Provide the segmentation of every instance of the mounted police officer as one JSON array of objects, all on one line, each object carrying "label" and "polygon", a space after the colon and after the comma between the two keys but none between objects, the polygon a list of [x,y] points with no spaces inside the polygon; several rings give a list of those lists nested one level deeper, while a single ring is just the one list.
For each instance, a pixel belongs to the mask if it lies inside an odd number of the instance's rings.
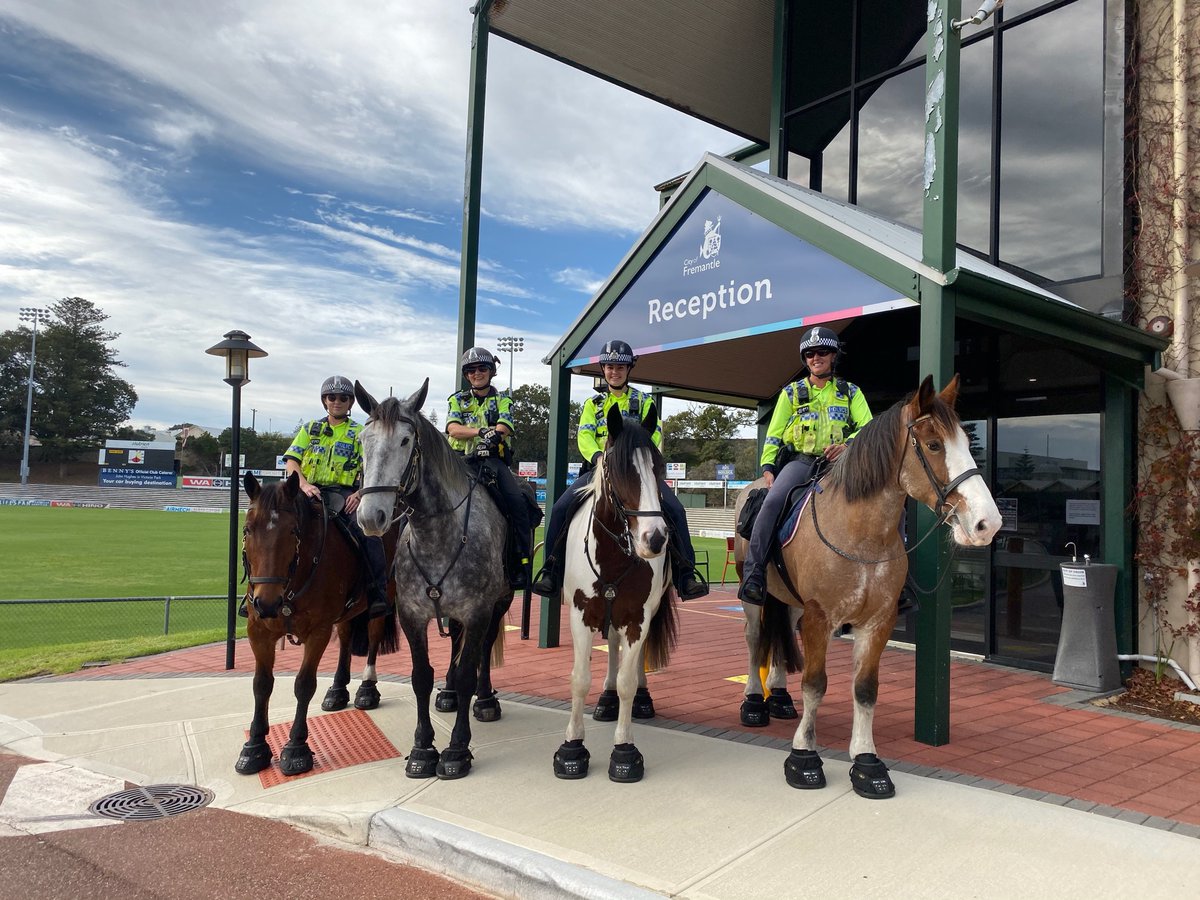
[{"label": "mounted police officer", "polygon": [[[584,403],[577,431],[577,444],[583,458],[591,468],[579,476],[558,499],[552,508],[545,536],[546,557],[544,566],[533,586],[533,590],[542,596],[555,597],[560,592],[562,577],[562,556],[560,543],[566,532],[566,526],[575,506],[577,492],[592,479],[594,468],[605,446],[607,438],[607,413],[613,405],[617,406],[624,416],[641,421],[656,407],[652,396],[628,385],[629,375],[637,360],[629,344],[619,339],[605,343],[599,358],[607,390],[592,397]],[[670,529],[675,587],[681,598],[687,600],[705,596],[710,589],[695,570],[695,556],[683,507],[671,489],[663,482],[659,487],[662,500],[662,507]],[[662,440],[661,417],[651,440],[659,447]]]},{"label": "mounted police officer", "polygon": [[359,436],[362,426],[349,418],[353,403],[353,385],[345,376],[333,375],[322,383],[320,394],[326,417],[308,422],[302,426],[284,455],[286,473],[298,473],[301,491],[315,499],[332,494],[340,495],[344,502],[338,516],[357,540],[367,563],[369,611],[371,619],[386,615],[390,610],[386,591],[387,577],[384,548],[381,538],[364,536],[354,513],[359,503],[363,452]]},{"label": "mounted police officer", "polygon": [[509,580],[514,589],[524,588],[528,581],[527,571],[532,555],[530,546],[532,527],[529,508],[510,467],[512,459],[511,440],[515,430],[511,416],[511,398],[490,385],[500,360],[488,350],[481,347],[467,349],[461,359],[461,371],[470,387],[449,396],[446,430],[451,446],[466,456],[469,462],[486,470],[494,478],[512,525],[517,552],[520,562]]},{"label": "mounted police officer", "polygon": [[785,386],[779,395],[769,427],[760,463],[769,491],[755,520],[744,566],[739,599],[757,605],[762,603],[765,586],[764,564],[768,556],[778,517],[792,489],[811,480],[821,459],[833,462],[845,452],[848,443],[873,416],[860,387],[834,375],[841,356],[841,344],[835,331],[824,327],[813,327],[802,335],[799,348],[809,376]]}]

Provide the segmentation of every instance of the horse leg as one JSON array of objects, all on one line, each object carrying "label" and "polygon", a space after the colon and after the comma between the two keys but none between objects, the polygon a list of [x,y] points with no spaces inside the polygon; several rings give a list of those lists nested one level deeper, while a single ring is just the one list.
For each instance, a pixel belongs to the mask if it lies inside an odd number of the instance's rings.
[{"label": "horse leg", "polygon": [[337,624],[337,630],[339,638],[339,647],[338,660],[332,684],[326,692],[321,705],[323,711],[336,711],[345,709],[349,703],[349,693],[347,687],[350,677],[351,650],[350,645],[350,629],[347,621]]},{"label": "horse leg", "polygon": [[570,611],[570,622],[574,655],[570,682],[572,703],[564,742],[554,754],[553,769],[556,777],[571,780],[583,778],[588,774],[590,754],[584,745],[584,723],[583,710],[591,682],[591,670],[592,632],[583,622],[582,612],[571,606]]},{"label": "horse leg", "polygon": [[476,687],[477,699],[472,706],[472,712],[476,720],[483,722],[494,722],[501,718],[502,711],[491,681],[490,673],[492,652],[501,630],[508,607],[502,603],[497,603],[493,610],[481,650],[478,681]]},{"label": "horse leg", "polygon": [[251,646],[255,660],[255,672],[253,680],[254,711],[248,739],[241,750],[234,769],[241,774],[254,774],[268,767],[271,763],[272,753],[265,739],[268,729],[268,709],[274,683],[273,669],[276,651],[274,637],[256,627],[257,619],[251,619],[248,628]]},{"label": "horse leg", "polygon": [[853,690],[854,712],[850,745],[849,749],[853,762],[850,772],[852,786],[858,795],[871,799],[885,799],[894,796],[895,788],[889,776],[887,766],[876,756],[873,738],[873,718],[877,700],[879,660],[892,628],[877,625],[864,630],[856,629],[854,656],[854,679]]},{"label": "horse leg", "polygon": [[647,682],[645,660],[645,644],[643,643],[640,662],[637,668],[637,688],[633,700],[631,712],[632,717],[638,719],[650,719],[655,717],[655,710],[652,698],[648,689]]},{"label": "horse leg", "polygon": [[309,705],[315,693],[317,683],[316,670],[333,631],[330,625],[309,633],[305,641],[303,659],[295,679],[294,690],[296,701],[296,710],[288,741],[280,755],[280,767],[283,774],[287,776],[302,774],[313,769],[313,755],[307,743],[308,732],[307,717]]},{"label": "horse leg", "polygon": [[[764,696],[765,692],[761,678],[760,669],[755,660],[755,649],[758,643],[762,625],[762,606],[758,604],[743,603],[743,609],[745,617],[744,634],[748,650],[748,669],[744,698],[739,711],[740,724],[749,727],[761,727],[769,724],[769,712]],[[776,662],[772,658],[772,672]]]},{"label": "horse leg", "polygon": [[[798,715],[793,699],[787,689],[787,671],[783,662],[772,657],[766,685],[768,693],[766,700],[770,717],[778,719],[796,719]],[[794,635],[802,613],[802,608],[788,606],[789,635]]]},{"label": "horse leg", "polygon": [[622,635],[617,681],[617,689],[620,699],[620,707],[614,739],[614,747],[610,758],[609,779],[619,783],[632,783],[640,781],[644,774],[644,760],[631,739],[631,726],[633,703],[638,683],[638,668],[644,669],[644,633],[634,645],[628,644],[626,636]]},{"label": "horse leg", "polygon": [[412,663],[411,681],[417,705],[417,723],[414,734],[414,743],[406,762],[405,774],[410,778],[427,778],[435,775],[439,754],[433,743],[434,731],[430,716],[430,702],[434,681],[434,671],[429,659],[427,639],[426,622],[417,623],[405,615],[401,615],[401,624],[410,648]]},{"label": "horse leg", "polygon": [[827,688],[826,657],[830,633],[829,623],[823,612],[814,604],[810,604],[803,617],[801,634],[805,661],[802,679],[803,714],[793,739],[792,750],[785,764],[785,778],[792,787],[807,789],[823,788],[826,784],[821,759],[816,751],[815,724],[817,712]]},{"label": "horse leg", "polygon": [[455,620],[450,620],[448,629],[452,650],[450,663],[448,667],[445,682],[445,687],[439,691],[434,702],[435,709],[440,712],[455,712],[458,707],[458,700],[457,681],[461,670],[460,661],[461,656],[460,651],[463,635],[463,625]]},{"label": "horse leg", "polygon": [[471,727],[468,710],[470,698],[474,695],[477,685],[481,650],[488,624],[479,616],[472,621],[464,624],[462,632],[462,648],[456,675],[456,686],[458,693],[458,702],[455,722],[448,747],[442,752],[436,768],[437,777],[446,781],[465,777],[471,770],[472,755],[470,751]]},{"label": "horse leg", "polygon": [[610,627],[607,636],[608,655],[606,675],[599,695],[593,711],[593,720],[598,721],[616,721],[619,713],[619,698],[616,688],[620,650],[619,637],[616,629]]},{"label": "horse leg", "polygon": [[355,694],[354,705],[356,709],[367,710],[378,708],[381,697],[377,687],[376,661],[380,644],[387,624],[386,617],[379,617],[370,621],[368,630],[369,642],[366,662],[360,677],[360,685]]}]

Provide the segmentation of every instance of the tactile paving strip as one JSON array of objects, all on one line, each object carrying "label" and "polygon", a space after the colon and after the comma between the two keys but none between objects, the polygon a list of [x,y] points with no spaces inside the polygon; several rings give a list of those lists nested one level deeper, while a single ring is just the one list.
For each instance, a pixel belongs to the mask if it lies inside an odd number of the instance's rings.
[{"label": "tactile paving strip", "polygon": [[356,709],[314,716],[308,719],[309,731],[308,744],[314,755],[314,767],[309,772],[294,776],[284,776],[279,768],[279,754],[288,740],[292,722],[279,723],[270,728],[266,738],[273,755],[272,765],[258,773],[263,788],[268,788],[311,775],[324,773],[350,766],[400,757],[401,755],[364,711]]}]

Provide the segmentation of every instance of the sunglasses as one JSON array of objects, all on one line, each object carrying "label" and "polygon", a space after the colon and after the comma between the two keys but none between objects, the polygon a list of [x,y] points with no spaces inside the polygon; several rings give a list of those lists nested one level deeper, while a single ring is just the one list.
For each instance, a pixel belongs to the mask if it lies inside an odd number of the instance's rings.
[{"label": "sunglasses", "polygon": [[353,399],[351,395],[345,394],[328,394],[324,395],[327,400],[346,403]]},{"label": "sunglasses", "polygon": [[485,365],[464,366],[463,370],[465,374],[489,373],[491,370],[489,366]]},{"label": "sunglasses", "polygon": [[809,359],[815,356],[823,357],[832,356],[834,351],[827,349],[812,349],[806,350],[801,354],[804,359]]}]

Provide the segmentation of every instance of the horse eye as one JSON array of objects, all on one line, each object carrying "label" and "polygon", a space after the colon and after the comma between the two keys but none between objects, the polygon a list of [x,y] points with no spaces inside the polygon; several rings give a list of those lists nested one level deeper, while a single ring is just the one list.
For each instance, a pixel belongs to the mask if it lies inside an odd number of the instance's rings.
[{"label": "horse eye", "polygon": [[928,442],[927,447],[932,452],[941,452],[942,448],[942,443],[936,440]]},{"label": "horse eye", "polygon": [[404,437],[401,442],[401,446],[407,446],[410,442],[410,438],[406,437]]}]

